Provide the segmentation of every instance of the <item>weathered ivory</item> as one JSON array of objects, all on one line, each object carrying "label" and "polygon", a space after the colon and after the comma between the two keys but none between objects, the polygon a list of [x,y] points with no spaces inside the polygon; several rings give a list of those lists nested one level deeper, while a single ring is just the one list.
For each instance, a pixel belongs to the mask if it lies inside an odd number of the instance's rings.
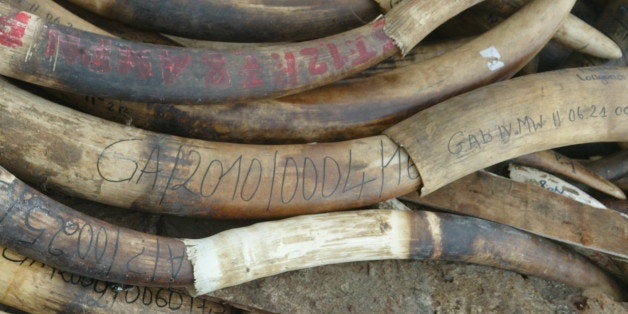
[{"label": "weathered ivory", "polygon": [[[601,58],[612,59],[622,58],[622,51],[619,45],[607,36],[601,32],[584,22],[577,17],[570,14],[565,19],[554,36],[556,40],[567,47],[585,54]],[[528,0],[488,0],[484,6],[505,15],[512,13],[530,1]],[[380,0],[375,0],[385,12],[389,10],[401,1]],[[493,15],[492,19],[496,19]]]},{"label": "weathered ivory", "polygon": [[100,15],[122,21],[129,25],[190,38],[237,42],[259,42],[302,41],[332,35],[364,24],[381,13],[376,4],[369,0],[301,0],[297,2],[292,1],[258,0],[243,0],[239,1],[211,0],[144,1],[126,0],[71,0],[75,3]]},{"label": "weathered ivory", "polygon": [[111,34],[92,24],[77,16],[52,0],[4,0],[3,2],[15,8],[26,11],[36,15],[46,17],[46,19],[56,23],[94,33],[104,35],[111,36]]},{"label": "weathered ivory", "polygon": [[[448,100],[438,105],[423,111],[385,131],[387,135],[407,151],[420,172],[424,186],[421,193],[427,194],[465,175],[496,163],[528,153],[567,145],[597,141],[625,141],[628,137],[628,108],[625,104],[628,94],[628,68],[579,68],[526,76],[494,84]],[[599,134],[603,134],[604,140],[599,140]]]},{"label": "weathered ivory", "polygon": [[553,151],[543,151],[521,156],[513,159],[513,162],[519,164],[548,171],[585,184],[600,191],[620,199],[626,199],[624,192],[610,181],[590,170],[577,161]]},{"label": "weathered ivory", "polygon": [[599,209],[607,209],[604,205],[583,191],[569,183],[551,174],[532,168],[518,165],[510,164],[508,169],[509,171],[509,177],[516,182],[532,184],[553,192]]},{"label": "weathered ivory", "polygon": [[599,175],[609,180],[615,181],[620,178],[628,175],[628,163],[624,162],[628,159],[628,148],[623,148],[622,150],[616,153],[588,163],[586,165],[590,170]]},{"label": "weathered ivory", "polygon": [[221,300],[217,302],[207,298],[193,298],[183,292],[165,288],[127,286],[102,281],[69,273],[28,258],[3,247],[0,247],[0,303],[28,313],[116,313],[170,313],[177,311],[192,313],[226,313],[243,308],[233,308],[227,303]]},{"label": "weathered ivory", "polygon": [[[4,128],[0,129],[0,162],[22,178],[89,199],[121,207],[175,214],[238,218],[283,216],[364,206],[405,194],[417,189],[424,178],[429,191],[470,173],[521,154],[584,142],[625,140],[628,136],[628,108],[624,106],[627,69],[583,68],[539,74],[492,85],[451,99],[416,115],[387,131],[404,149],[384,135],[343,142],[294,145],[247,145],[198,141],[149,132],[108,122],[59,106],[3,82],[0,98],[0,121]],[[410,160],[404,151],[409,151],[414,157]],[[419,174],[412,162],[419,164]]]},{"label": "weathered ivory", "polygon": [[[365,69],[399,52],[392,40],[385,32],[384,26],[411,13],[419,14],[423,24],[415,25],[417,29],[405,29],[417,43],[441,23],[480,0],[457,1],[445,7],[426,0],[410,0],[398,9],[390,11],[391,18],[381,17],[369,24],[347,32],[314,41],[230,51],[196,50],[126,41],[64,27],[43,21],[37,16],[21,11],[17,11],[4,4],[0,6],[0,14],[7,17],[2,26],[12,29],[9,40],[0,42],[0,73],[48,87],[96,96],[130,100],[165,102],[172,101],[209,102],[231,101],[277,97],[321,86]],[[420,13],[412,8],[422,8]]]},{"label": "weathered ivory", "polygon": [[610,59],[617,59],[623,57],[622,49],[612,40],[583,21],[570,14],[564,21],[563,27],[558,30],[555,36],[558,42],[581,53],[601,58]]},{"label": "weathered ivory", "polygon": [[435,207],[453,212],[476,217],[509,225],[541,236],[559,241],[585,249],[605,253],[618,258],[628,258],[628,249],[625,244],[628,239],[628,216],[613,210],[595,208],[535,186],[517,182],[486,172],[476,172],[452,183],[427,196],[421,197],[415,192],[402,197],[406,200]]},{"label": "weathered ivory", "polygon": [[401,258],[461,261],[493,266],[541,276],[581,287],[596,287],[616,297],[620,294],[613,280],[586,260],[545,239],[534,237],[506,226],[473,218],[426,212],[413,212],[394,210],[379,210],[338,213],[297,217],[277,222],[266,222],[243,228],[230,230],[202,240],[181,240],[146,234],[112,225],[73,210],[52,200],[22,183],[5,170],[0,167],[0,244],[60,269],[108,281],[157,286],[184,286],[194,283],[194,292],[199,293],[294,269],[348,261]]},{"label": "weathered ivory", "polygon": [[[397,70],[373,76],[367,79],[340,83],[280,99],[233,104],[201,105],[185,105],[134,103],[79,96],[61,98],[70,103],[75,103],[81,110],[117,121],[156,131],[194,138],[250,143],[300,143],[344,140],[379,134],[385,129],[419,110],[460,93],[490,82],[510,77],[545,45],[571,7],[574,1],[537,1],[524,8],[497,27],[474,40],[439,57]],[[499,53],[500,62],[492,62],[494,53]],[[537,23],[528,25],[533,17]],[[242,119],[254,115],[255,119]],[[507,35],[516,32],[516,37]]]}]

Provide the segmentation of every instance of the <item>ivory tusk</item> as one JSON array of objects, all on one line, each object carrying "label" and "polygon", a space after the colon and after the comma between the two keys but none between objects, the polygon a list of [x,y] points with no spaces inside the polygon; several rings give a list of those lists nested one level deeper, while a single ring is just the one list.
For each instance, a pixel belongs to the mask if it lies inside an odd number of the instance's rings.
[{"label": "ivory tusk", "polygon": [[165,288],[158,288],[122,285],[97,280],[69,273],[41,263],[14,252],[6,248],[0,247],[1,254],[0,262],[0,303],[28,313],[133,313],[170,313],[177,311],[192,313],[230,313],[239,310],[259,310],[241,306],[233,306],[221,300],[212,300],[208,298],[193,298],[183,292]]},{"label": "ivory tusk", "polygon": [[[153,130],[182,136],[225,141],[267,143],[338,141],[379,134],[386,128],[421,109],[457,94],[483,84],[511,76],[545,44],[573,3],[569,1],[537,1],[524,8],[496,28],[455,50],[428,61],[371,77],[367,80],[341,83],[277,100],[267,100],[242,104],[221,104],[209,106],[197,105],[189,106],[166,104],[158,106],[151,104],[122,102],[83,96],[62,97],[69,102],[78,104],[81,110],[118,121],[132,120],[134,125]],[[492,57],[485,57],[480,53],[494,46],[503,64],[501,68],[495,68]],[[538,22],[529,25],[532,17]],[[256,119],[241,119],[254,115]],[[514,29],[518,36],[510,36]]]},{"label": "ivory tusk", "polygon": [[586,164],[587,168],[605,178],[609,180],[616,180],[620,178],[628,175],[628,163],[626,162],[628,159],[628,149],[624,149],[621,151],[616,153],[588,163]]},{"label": "ivory tusk", "polygon": [[[6,3],[17,9],[23,10],[39,16],[46,16],[46,20],[85,31],[116,37],[108,32],[94,25],[64,8],[52,0],[40,0],[36,3],[25,0],[5,0]],[[397,56],[393,56],[370,68],[356,74],[356,76],[369,75],[408,65],[435,57],[460,46],[470,40],[468,37],[463,39],[451,40],[425,45],[416,46],[406,57]],[[164,36],[175,43],[185,47],[218,50],[230,50],[277,45],[277,43],[268,42],[262,43],[248,43],[226,42],[206,41],[196,40],[174,36]],[[139,38],[143,34],[140,33],[129,36],[135,38]],[[125,29],[125,35],[128,35],[131,31]],[[123,39],[131,40],[129,37],[122,36]]]},{"label": "ivory tusk", "polygon": [[[558,30],[554,37],[557,41],[566,46],[582,53],[601,58],[610,59],[622,58],[622,48],[609,37],[575,16],[570,14],[565,19],[562,26]],[[531,0],[490,0],[485,4],[493,9],[498,11],[503,14],[510,14],[515,10]]]},{"label": "ivory tusk", "polygon": [[52,0],[5,0],[2,2],[15,8],[26,11],[35,15],[46,17],[48,21],[83,30],[89,32],[107,36],[111,36],[111,34],[77,16]]},{"label": "ivory tusk", "polygon": [[358,72],[398,52],[405,52],[447,19],[481,0],[456,1],[450,5],[445,6],[426,0],[409,0],[385,16],[354,30],[319,40],[277,46],[261,47],[232,51],[196,50],[131,42],[77,30],[46,22],[32,14],[15,10],[4,4],[0,6],[0,13],[5,17],[1,26],[13,29],[8,39],[0,42],[0,73],[9,76],[52,88],[97,96],[133,100],[164,102],[173,101],[214,102],[276,97],[314,88]]},{"label": "ivory tusk", "polygon": [[566,46],[572,48],[576,51],[596,57],[608,59],[614,59],[623,58],[622,49],[613,41],[581,20],[575,17],[570,15],[565,20],[563,25],[569,25],[569,27],[565,27],[558,29],[556,37],[557,41]]},{"label": "ivory tusk", "polygon": [[572,245],[579,248],[607,254],[622,259],[628,258],[628,249],[625,244],[628,240],[628,216],[612,210],[595,208],[532,185],[517,182],[485,172],[476,172],[448,185],[429,195],[420,198],[416,192],[402,197],[406,200],[460,214],[467,215],[501,223],[544,237]]},{"label": "ivory tusk", "polygon": [[508,168],[509,172],[509,177],[516,182],[531,184],[536,185],[545,189],[572,199],[599,209],[607,209],[603,204],[586,193],[573,185],[551,174],[533,168],[512,164],[510,164]]},{"label": "ivory tusk", "polygon": [[430,191],[475,171],[522,154],[566,145],[598,141],[625,141],[628,136],[628,110],[625,106],[627,69],[585,68],[552,72],[520,78],[488,86],[454,98],[421,112],[385,132],[392,137],[378,136],[343,142],[291,145],[249,145],[209,142],[181,138],[125,127],[74,111],[36,97],[5,82],[0,97],[0,146],[0,162],[13,172],[32,182],[47,182],[49,187],[63,190],[77,196],[124,208],[129,207],[163,213],[223,217],[273,217],[364,206],[411,192],[423,182]]},{"label": "ivory tusk", "polygon": [[609,2],[605,7],[603,12],[596,21],[596,25],[613,40],[615,41],[622,50],[622,57],[618,59],[612,60],[599,59],[591,56],[580,54],[574,54],[567,60],[566,65],[569,67],[596,66],[596,65],[619,66],[626,66],[628,58],[626,54],[628,51],[628,30],[625,25],[625,22],[628,18],[628,5],[625,0],[615,0]]},{"label": "ivory tusk", "polygon": [[[73,0],[71,1],[91,11],[134,25],[141,25],[165,33],[177,34],[187,37],[227,41],[298,41],[326,36],[358,25],[377,16],[378,11],[372,0],[319,1],[314,3],[302,3],[286,6],[280,2],[267,1],[260,5],[247,1],[240,3],[224,3],[208,0],[182,5],[180,1],[162,1],[158,3],[139,1],[101,0],[97,1]],[[603,58],[621,58],[621,50],[608,38],[571,14],[555,36],[557,40],[574,49]],[[529,1],[513,0],[493,0],[490,4],[505,14],[509,14]],[[401,1],[376,1],[385,13]]]},{"label": "ivory tusk", "polygon": [[[106,36],[115,37],[123,37],[128,40],[140,41],[146,43],[178,46],[178,43],[160,34],[143,31],[124,26],[117,22],[109,20],[105,22],[107,26],[107,31],[87,21],[71,12],[64,7],[51,0],[4,0],[3,3],[7,4],[16,9],[22,10],[41,17],[45,17],[46,21]],[[97,17],[95,22],[100,26],[104,23]],[[90,21],[94,21],[93,17]]]},{"label": "ivory tusk", "polygon": [[98,14],[122,21],[130,25],[135,25],[165,33],[190,38],[224,41],[253,42],[280,41],[300,41],[327,36],[359,26],[381,14],[372,0],[308,1],[303,0],[293,3],[282,1],[243,1],[235,2],[215,0],[191,1],[162,1],[158,2],[103,0],[72,0],[70,1]]},{"label": "ivory tusk", "polygon": [[620,199],[626,199],[624,192],[618,187],[603,177],[590,170],[578,162],[570,158],[553,151],[543,151],[536,153],[520,156],[512,160],[515,163],[551,172],[562,176],[585,184],[588,186]]},{"label": "ivory tusk", "polygon": [[378,210],[303,216],[282,221],[261,223],[248,227],[229,230],[201,240],[179,240],[150,235],[114,226],[77,212],[54,201],[22,183],[5,170],[0,168],[0,209],[1,217],[0,242],[11,249],[60,269],[108,281],[156,286],[184,286],[194,282],[194,292],[201,294],[220,288],[291,270],[335,263],[381,259],[427,259],[461,261],[494,266],[542,276],[580,287],[596,287],[618,298],[620,292],[612,279],[585,260],[542,238],[535,238],[506,226],[471,218],[425,212],[409,212],[393,210]]},{"label": "ivory tusk", "polygon": [[[612,74],[608,68],[581,68],[527,76],[491,85],[451,99],[417,114],[383,132],[406,150],[417,167],[424,185],[422,192],[427,194],[465,175],[496,163],[530,152],[529,145],[535,145],[533,152],[573,144],[597,141],[592,139],[600,132],[617,139],[604,141],[621,141],[628,136],[627,107],[623,104],[628,95],[626,86],[628,69],[622,67]],[[595,93],[607,85],[616,85],[616,93]]]}]

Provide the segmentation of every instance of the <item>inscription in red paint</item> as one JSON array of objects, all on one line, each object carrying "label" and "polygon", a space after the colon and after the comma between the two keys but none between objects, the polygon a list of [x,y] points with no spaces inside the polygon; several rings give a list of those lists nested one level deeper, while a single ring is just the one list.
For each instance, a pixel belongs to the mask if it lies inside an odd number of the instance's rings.
[{"label": "inscription in red paint", "polygon": [[207,72],[205,78],[205,84],[210,85],[226,88],[231,86],[231,78],[226,64],[226,60],[222,54],[218,53],[210,53],[202,56],[203,61],[207,67]]},{"label": "inscription in red paint", "polygon": [[344,57],[340,54],[339,50],[335,44],[331,43],[326,45],[332,57],[333,62],[335,69],[339,69],[343,68],[346,60],[346,57]]},{"label": "inscription in red paint", "polygon": [[165,84],[170,84],[174,82],[179,76],[188,66],[190,62],[190,56],[187,54],[180,54],[171,56],[167,50],[163,50],[159,55],[161,65],[162,79]]},{"label": "inscription in red paint", "polygon": [[281,55],[277,53],[272,53],[271,56],[276,62],[277,60],[276,66],[277,70],[273,74],[273,83],[279,87],[292,86],[298,84],[298,78],[296,66],[296,59],[294,53],[290,52],[286,52],[282,61]]},{"label": "inscription in red paint", "polygon": [[372,50],[369,50],[365,43],[364,38],[360,36],[356,38],[355,43],[355,47],[356,45],[358,55],[356,59],[354,59],[351,63],[352,66],[357,66],[361,64],[365,63],[371,60],[375,57],[377,56],[377,52]]},{"label": "inscription in red paint", "polygon": [[311,75],[320,75],[326,73],[328,70],[328,65],[324,62],[318,62],[319,58],[320,52],[318,48],[311,47],[305,48],[300,51],[301,55],[309,57],[308,70]]},{"label": "inscription in red paint", "polygon": [[397,48],[393,40],[387,35],[384,33],[383,28],[385,23],[385,19],[379,19],[374,23],[373,27],[375,30],[375,37],[379,40],[383,42],[384,42],[382,46],[382,52],[386,53],[387,52],[391,50],[397,50]]},{"label": "inscription in red paint", "polygon": [[62,33],[54,29],[48,29],[48,37],[47,44],[44,51],[45,56],[49,58],[62,58],[67,64],[74,64],[82,59],[82,52],[80,46],[81,39],[79,37]]},{"label": "inscription in red paint", "polygon": [[118,48],[118,63],[117,70],[119,74],[128,74],[131,69],[135,69],[140,77],[143,79],[147,79],[153,76],[152,66],[151,59],[151,50],[146,49],[144,50],[136,51],[129,48]]},{"label": "inscription in red paint", "polygon": [[83,54],[83,63],[90,71],[98,73],[106,73],[111,72],[112,68],[110,63],[112,50],[111,41],[109,40],[100,39],[98,44],[90,46]]},{"label": "inscription in red paint", "polygon": [[1,45],[13,48],[20,47],[23,45],[22,39],[25,33],[26,27],[31,17],[28,13],[22,12],[18,12],[12,17],[4,16],[0,17],[0,43]]},{"label": "inscription in red paint", "polygon": [[253,88],[263,86],[264,82],[260,77],[262,68],[258,60],[255,56],[251,55],[246,55],[246,63],[240,73],[243,78],[242,84],[242,88]]}]

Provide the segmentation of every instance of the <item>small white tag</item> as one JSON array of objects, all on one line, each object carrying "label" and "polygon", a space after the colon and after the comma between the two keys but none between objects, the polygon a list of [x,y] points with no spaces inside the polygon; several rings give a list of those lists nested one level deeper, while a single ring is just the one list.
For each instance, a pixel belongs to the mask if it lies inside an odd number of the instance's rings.
[{"label": "small white tag", "polygon": [[481,56],[490,60],[487,64],[488,68],[492,71],[495,71],[505,66],[504,62],[501,61],[501,55],[497,49],[493,46],[490,47],[481,51],[480,52]]}]

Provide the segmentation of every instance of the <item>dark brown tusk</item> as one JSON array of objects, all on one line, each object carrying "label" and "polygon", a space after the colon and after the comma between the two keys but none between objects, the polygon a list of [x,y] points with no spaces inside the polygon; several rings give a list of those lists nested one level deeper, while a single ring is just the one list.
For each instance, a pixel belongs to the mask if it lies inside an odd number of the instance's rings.
[{"label": "dark brown tusk", "polygon": [[485,172],[480,171],[465,177],[440,189],[429,195],[420,198],[416,192],[403,197],[403,199],[461,214],[472,216],[509,225],[519,229],[585,249],[604,253],[619,258],[628,259],[628,248],[625,244],[628,240],[628,217],[612,210],[595,208],[530,184],[520,183]]},{"label": "dark brown tusk", "polygon": [[457,1],[446,6],[425,0],[408,0],[372,23],[347,32],[319,40],[275,46],[261,47],[231,51],[217,51],[152,45],[122,40],[77,30],[44,21],[32,14],[14,10],[5,4],[0,5],[0,12],[4,17],[2,27],[13,29],[0,44],[0,73],[5,75],[61,90],[119,99],[164,102],[214,102],[277,97],[309,89],[329,83],[365,69],[400,51],[404,54],[441,23],[480,0]]},{"label": "dark brown tusk", "polygon": [[625,149],[621,151],[594,161],[588,162],[586,165],[587,168],[601,176],[607,179],[612,181],[617,180],[628,175],[628,150]]},{"label": "dark brown tusk", "polygon": [[167,0],[157,1],[129,1],[107,0],[90,1],[82,0],[70,0],[74,3],[99,14],[133,25],[183,37],[224,41],[255,42],[280,41],[302,41],[327,36],[359,26],[381,14],[377,4],[371,0],[349,0],[331,1],[301,0],[297,2],[268,0],[260,1],[228,1],[214,0],[192,1],[171,1]]},{"label": "dark brown tusk", "polygon": [[[74,195],[124,208],[134,208],[163,213],[237,218],[283,216],[364,206],[412,192],[424,182],[428,190],[433,190],[477,170],[526,153],[579,143],[601,141],[625,141],[628,134],[628,109],[624,104],[628,90],[625,85],[628,69],[584,68],[552,72],[524,77],[488,86],[454,98],[421,112],[387,131],[404,149],[386,136],[369,137],[345,142],[290,145],[249,145],[209,142],[181,138],[125,127],[80,113],[39,98],[6,83],[1,86],[3,93],[0,105],[0,141],[0,162],[22,178],[69,192]],[[592,118],[591,104],[600,104]],[[415,157],[409,160],[406,150]]]},{"label": "dark brown tusk", "polygon": [[303,216],[282,221],[261,223],[248,227],[226,231],[206,239],[194,240],[179,240],[145,234],[114,226],[77,212],[54,201],[24,184],[0,167],[0,242],[13,250],[60,269],[106,281],[154,286],[184,286],[194,283],[194,290],[200,294],[216,289],[291,270],[341,262],[380,259],[427,259],[461,261],[494,266],[541,276],[581,287],[596,287],[616,297],[621,294],[612,279],[583,259],[544,239],[533,237],[505,226],[477,219],[425,212],[410,212],[379,210]]},{"label": "dark brown tusk", "polygon": [[[546,1],[533,3],[496,28],[457,49],[434,59],[359,81],[345,82],[277,100],[267,100],[254,102],[206,106],[200,105],[185,105],[133,103],[79,96],[62,96],[66,101],[77,104],[80,110],[121,121],[160,132],[172,133],[177,135],[205,139],[251,143],[299,143],[344,140],[379,134],[386,128],[421,109],[457,94],[490,82],[509,77],[528,61],[549,39],[571,6],[565,2]],[[480,54],[492,47],[498,51],[503,68],[488,67],[492,59]],[[511,36],[514,29],[518,36]],[[531,18],[537,22],[530,25]],[[256,119],[242,119],[252,116]]]},{"label": "dark brown tusk", "polygon": [[537,168],[555,173],[567,178],[578,181],[605,193],[624,200],[626,196],[622,190],[611,182],[603,177],[595,173],[594,169],[589,170],[590,167],[585,167],[577,161],[553,151],[544,151],[517,157],[512,161],[515,163]]}]

